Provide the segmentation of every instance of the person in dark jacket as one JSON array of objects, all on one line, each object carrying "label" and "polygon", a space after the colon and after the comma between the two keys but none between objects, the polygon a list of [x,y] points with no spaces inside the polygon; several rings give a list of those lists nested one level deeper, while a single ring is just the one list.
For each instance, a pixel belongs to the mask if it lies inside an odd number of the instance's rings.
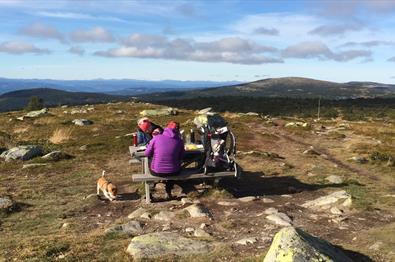
[{"label": "person in dark jacket", "polygon": [[163,132],[163,128],[158,125],[157,125],[152,122],[147,118],[146,117],[139,119],[137,122],[138,126],[136,136],[137,134],[137,145],[141,146],[143,145],[147,145],[148,143],[155,135],[164,133]]},{"label": "person in dark jacket", "polygon": [[[152,157],[152,161],[150,165],[150,170],[152,175],[164,177],[177,175],[181,171],[181,167],[184,154],[184,145],[183,141],[180,136],[179,131],[179,124],[171,120],[165,129],[164,129],[163,133],[155,136],[149,143],[145,152],[145,156]],[[174,181],[167,181],[166,186],[166,197],[169,198],[171,197],[171,190],[174,184]]]}]

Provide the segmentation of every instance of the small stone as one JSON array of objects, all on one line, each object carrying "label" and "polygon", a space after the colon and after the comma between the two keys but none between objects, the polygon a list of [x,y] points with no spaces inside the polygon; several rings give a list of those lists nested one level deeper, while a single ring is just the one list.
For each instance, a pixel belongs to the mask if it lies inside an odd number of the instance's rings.
[{"label": "small stone", "polygon": [[330,210],[331,213],[337,215],[342,215],[343,213],[343,211],[336,207],[332,207]]},{"label": "small stone", "polygon": [[38,167],[42,167],[48,165],[44,163],[33,163],[31,164],[24,164],[22,167],[22,169],[33,168]]},{"label": "small stone", "polygon": [[263,212],[268,215],[278,213],[278,210],[275,208],[271,207],[267,209]]},{"label": "small stone", "polygon": [[365,157],[361,156],[355,156],[351,158],[348,160],[353,161],[357,163],[362,164],[369,162],[368,161]]},{"label": "small stone", "polygon": [[237,203],[226,201],[219,201],[217,204],[221,206],[233,206],[237,205]]},{"label": "small stone", "polygon": [[342,204],[342,206],[347,207],[351,207],[352,203],[352,198],[350,197],[346,199]]},{"label": "small stone", "polygon": [[210,237],[210,234],[206,232],[202,229],[199,228],[194,231],[194,236],[197,237],[206,237],[204,238]]},{"label": "small stone", "polygon": [[175,218],[175,214],[173,212],[165,211],[160,211],[159,213],[153,216],[153,219],[156,220],[167,221],[171,221]]},{"label": "small stone", "polygon": [[310,148],[306,150],[303,152],[303,154],[308,155],[319,155],[321,154],[312,148]]},{"label": "small stone", "polygon": [[375,243],[368,248],[371,250],[379,250],[383,243],[384,242],[379,241]]},{"label": "small stone", "polygon": [[286,198],[292,198],[292,195],[287,194],[283,194],[282,196],[281,194],[281,197]]},{"label": "small stone", "polygon": [[238,198],[239,201],[244,202],[250,202],[254,201],[258,199],[256,196],[245,196],[247,197]]},{"label": "small stone", "polygon": [[187,198],[183,198],[182,197],[181,202],[183,205],[189,204],[192,204],[193,202],[191,199]]},{"label": "small stone", "polygon": [[138,235],[142,233],[143,231],[142,224],[138,221],[130,221],[124,224],[114,226],[105,230],[106,233],[113,232],[117,232],[126,234],[131,235]]},{"label": "small stone", "polygon": [[171,223],[168,223],[164,225],[162,229],[162,231],[169,231],[171,228]]},{"label": "small stone", "polygon": [[69,223],[63,223],[61,227],[62,228],[68,228],[69,227]]},{"label": "small stone", "polygon": [[146,212],[146,209],[139,207],[141,208],[139,208],[135,210],[131,213],[128,216],[129,219],[134,219],[138,217],[139,217]]},{"label": "small stone", "polygon": [[143,213],[140,217],[141,218],[149,220],[153,217],[152,216],[149,212],[147,212]]},{"label": "small stone", "polygon": [[80,147],[79,150],[84,151],[86,151],[88,147],[87,145],[84,145]]},{"label": "small stone", "polygon": [[14,208],[14,203],[12,199],[10,197],[6,196],[2,197],[0,197],[0,212],[7,212],[12,211],[13,206]]},{"label": "small stone", "polygon": [[263,203],[274,203],[275,201],[269,198],[262,198]]},{"label": "small stone", "polygon": [[74,123],[76,125],[81,126],[92,125],[93,123],[93,121],[86,119],[75,119],[71,122]]},{"label": "small stone", "polygon": [[235,243],[240,245],[244,245],[253,244],[257,242],[257,238],[255,237],[251,237],[247,238],[244,238],[237,241]]},{"label": "small stone", "polygon": [[339,184],[343,183],[343,179],[339,176],[336,175],[332,175],[325,178],[325,179],[330,182],[334,184]]},{"label": "small stone", "polygon": [[308,171],[307,176],[312,177],[316,176],[316,174],[309,172]]},{"label": "small stone", "polygon": [[194,204],[188,207],[183,209],[184,210],[188,211],[191,217],[195,218],[198,217],[209,217],[210,215],[208,211],[203,205],[199,204]]},{"label": "small stone", "polygon": [[71,156],[63,152],[58,150],[59,151],[53,151],[41,157],[43,159],[53,161],[59,161],[65,159],[70,159],[71,157]]},{"label": "small stone", "polygon": [[199,228],[203,229],[209,226],[205,223],[202,223]]},{"label": "small stone", "polygon": [[189,227],[185,229],[185,232],[189,233],[194,232],[194,228],[190,227]]}]

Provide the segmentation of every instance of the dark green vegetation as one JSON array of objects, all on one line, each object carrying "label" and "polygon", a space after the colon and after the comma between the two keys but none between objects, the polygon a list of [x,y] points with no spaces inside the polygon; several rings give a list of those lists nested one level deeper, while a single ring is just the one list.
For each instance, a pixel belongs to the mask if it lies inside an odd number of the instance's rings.
[{"label": "dark green vegetation", "polygon": [[32,96],[27,105],[25,108],[26,111],[30,111],[39,110],[43,108],[44,107],[44,103],[43,99],[40,98],[36,96]]},{"label": "dark green vegetation", "polygon": [[[247,112],[255,112],[266,115],[279,116],[313,117],[317,117],[318,105],[318,99],[307,98],[299,99],[295,98],[269,97],[248,97],[225,96],[221,97],[200,97],[180,100],[176,99],[164,99],[156,101],[156,103],[174,107],[193,109],[200,109],[206,107],[213,107],[215,111]],[[348,120],[360,120],[371,117],[378,117],[395,119],[395,98],[360,98],[356,99],[334,100],[321,100],[320,117],[334,118],[340,116]],[[151,98],[145,97],[144,101],[151,101]]]},{"label": "dark green vegetation", "polygon": [[54,106],[66,104],[74,105],[85,104],[92,104],[108,102],[121,101],[125,101],[129,99],[124,96],[116,96],[104,94],[97,93],[77,92],[70,92],[59,90],[47,88],[40,88],[38,89],[32,89],[15,91],[0,95],[0,112],[15,110],[19,110],[27,106],[32,97],[36,96],[45,101],[45,106]]},{"label": "dark green vegetation", "polygon": [[360,82],[338,83],[316,80],[307,78],[291,77],[285,77],[283,78],[271,78],[243,84],[205,89],[187,91],[159,93],[151,96],[153,100],[170,99],[187,99],[199,97],[220,97],[224,96],[249,97],[280,97],[303,98],[315,98],[319,97],[336,100],[341,99],[365,97],[386,97],[395,95],[395,85],[391,85],[368,82]]}]

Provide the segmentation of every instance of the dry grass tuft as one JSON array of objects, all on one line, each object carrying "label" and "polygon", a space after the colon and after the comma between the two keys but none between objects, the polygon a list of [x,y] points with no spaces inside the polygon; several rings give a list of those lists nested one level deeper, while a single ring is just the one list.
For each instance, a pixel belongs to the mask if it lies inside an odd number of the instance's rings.
[{"label": "dry grass tuft", "polygon": [[50,142],[54,144],[60,144],[70,139],[71,139],[72,134],[73,130],[72,128],[57,128],[49,139]]}]

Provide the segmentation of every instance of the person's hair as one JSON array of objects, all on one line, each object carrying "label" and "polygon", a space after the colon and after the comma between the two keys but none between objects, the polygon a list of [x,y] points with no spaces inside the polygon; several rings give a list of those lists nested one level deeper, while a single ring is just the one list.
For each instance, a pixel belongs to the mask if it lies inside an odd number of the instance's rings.
[{"label": "person's hair", "polygon": [[181,125],[177,122],[172,120],[168,122],[167,127],[168,128],[176,129],[179,130],[180,126]]},{"label": "person's hair", "polygon": [[145,117],[138,119],[137,124],[140,125],[144,122],[148,122],[146,121],[150,122],[150,119],[146,117]]}]

